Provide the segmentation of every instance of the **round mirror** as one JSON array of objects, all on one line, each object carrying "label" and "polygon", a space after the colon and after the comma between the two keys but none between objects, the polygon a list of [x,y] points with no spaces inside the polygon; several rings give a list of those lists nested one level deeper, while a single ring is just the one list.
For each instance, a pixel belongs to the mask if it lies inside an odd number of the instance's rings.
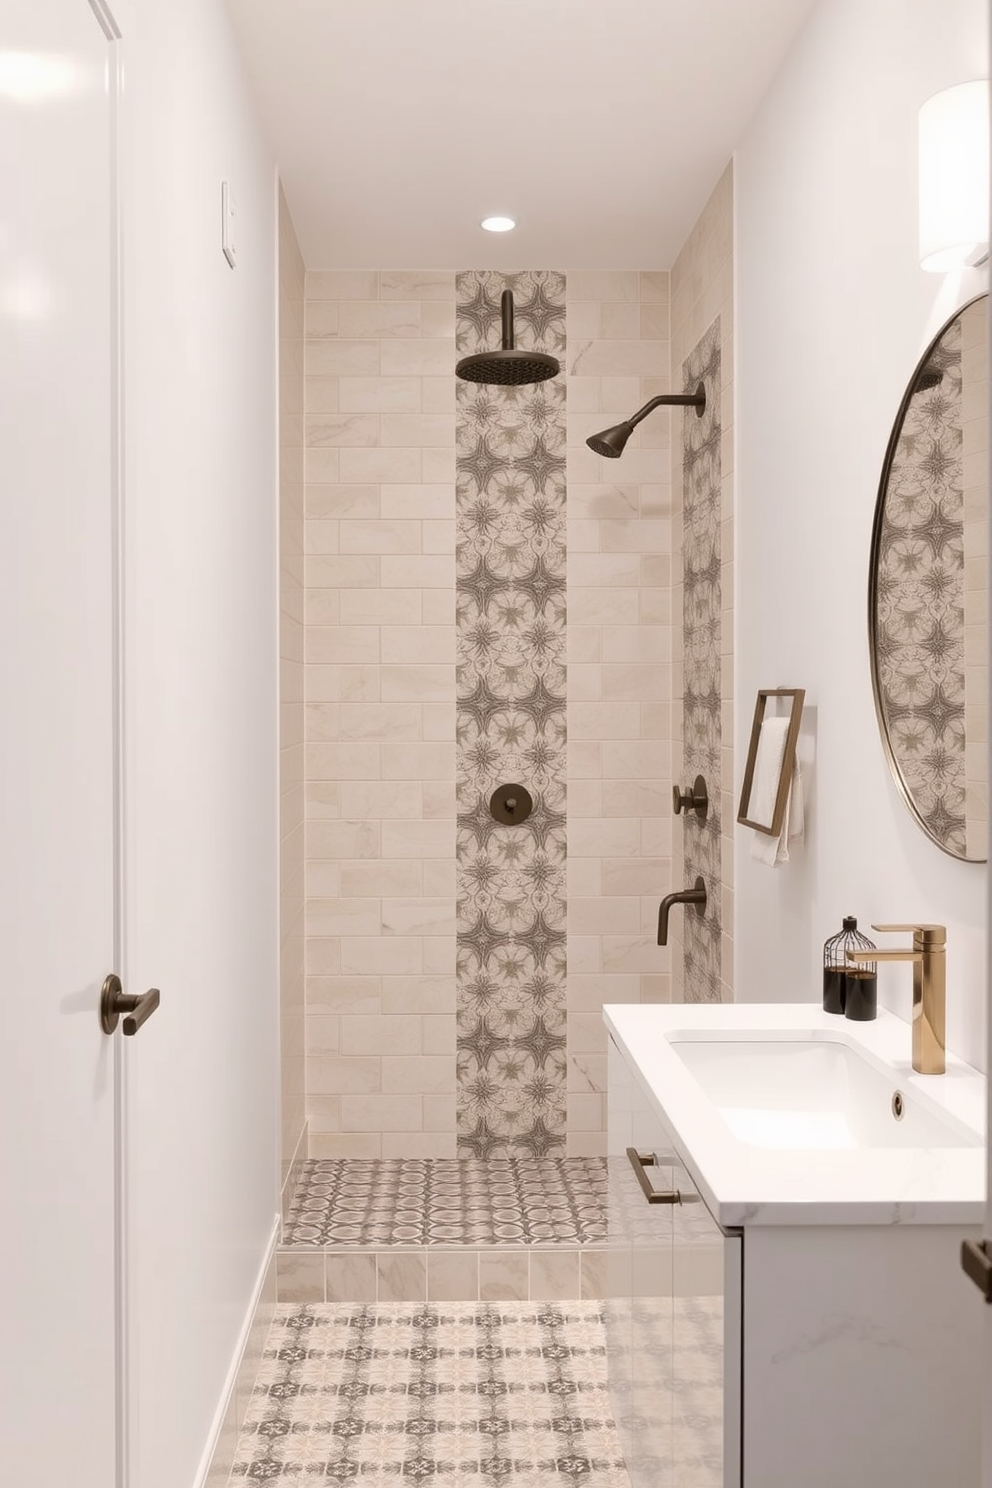
[{"label": "round mirror", "polygon": [[874,520],[869,581],[869,631],[874,698],[884,747],[897,784],[923,830],[944,852],[972,862],[987,858],[987,626],[986,581],[988,538],[987,295],[961,308],[933,341],[916,368],[900,406],[886,452]]}]

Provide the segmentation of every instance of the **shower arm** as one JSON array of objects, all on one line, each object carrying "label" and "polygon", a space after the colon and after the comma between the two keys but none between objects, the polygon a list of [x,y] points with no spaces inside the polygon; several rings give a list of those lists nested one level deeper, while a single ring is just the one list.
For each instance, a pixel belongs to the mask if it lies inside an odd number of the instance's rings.
[{"label": "shower arm", "polygon": [[705,409],[705,392],[703,384],[699,384],[694,394],[666,394],[655,396],[636,413],[626,421],[633,428],[658,406],[680,406],[695,407],[700,416]]},{"label": "shower arm", "polygon": [[501,316],[502,350],[515,350],[513,302],[512,291],[504,290],[501,297]]}]

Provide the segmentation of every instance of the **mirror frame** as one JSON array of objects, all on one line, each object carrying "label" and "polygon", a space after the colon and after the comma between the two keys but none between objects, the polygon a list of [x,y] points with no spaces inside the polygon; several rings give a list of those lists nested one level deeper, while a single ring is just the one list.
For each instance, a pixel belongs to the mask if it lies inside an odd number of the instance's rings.
[{"label": "mirror frame", "polygon": [[893,749],[882,699],[878,665],[878,646],[877,605],[880,550],[887,489],[905,420],[920,375],[949,328],[972,306],[990,297],[984,292],[965,301],[948,317],[928,344],[915,366],[899,405],[887,444],[879,482],[873,521],[869,557],[868,610],[868,636],[873,700],[880,734],[887,763],[901,795],[914,819],[928,839],[957,862],[985,863],[988,859],[965,857],[949,848],[932,832],[918,809],[904,778]]}]

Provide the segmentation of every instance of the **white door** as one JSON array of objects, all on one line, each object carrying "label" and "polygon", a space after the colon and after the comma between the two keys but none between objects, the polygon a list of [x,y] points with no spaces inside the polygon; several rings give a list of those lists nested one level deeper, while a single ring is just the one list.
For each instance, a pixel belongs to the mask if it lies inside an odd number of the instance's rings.
[{"label": "white door", "polygon": [[21,1488],[111,1488],[117,1480],[115,1217],[116,1041],[103,1035],[97,1018],[101,986],[117,957],[115,580],[116,564],[114,131],[116,68],[111,22],[99,0],[4,0],[0,9],[0,593],[0,1190],[3,1195],[0,1451],[2,1481]]}]

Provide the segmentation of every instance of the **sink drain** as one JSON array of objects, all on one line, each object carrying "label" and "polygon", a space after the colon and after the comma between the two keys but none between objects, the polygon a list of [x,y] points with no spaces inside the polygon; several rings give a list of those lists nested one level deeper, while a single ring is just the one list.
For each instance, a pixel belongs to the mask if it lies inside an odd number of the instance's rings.
[{"label": "sink drain", "polygon": [[891,1105],[892,1113],[896,1120],[902,1120],[904,1113],[904,1100],[901,1092],[897,1091],[892,1095]]}]

